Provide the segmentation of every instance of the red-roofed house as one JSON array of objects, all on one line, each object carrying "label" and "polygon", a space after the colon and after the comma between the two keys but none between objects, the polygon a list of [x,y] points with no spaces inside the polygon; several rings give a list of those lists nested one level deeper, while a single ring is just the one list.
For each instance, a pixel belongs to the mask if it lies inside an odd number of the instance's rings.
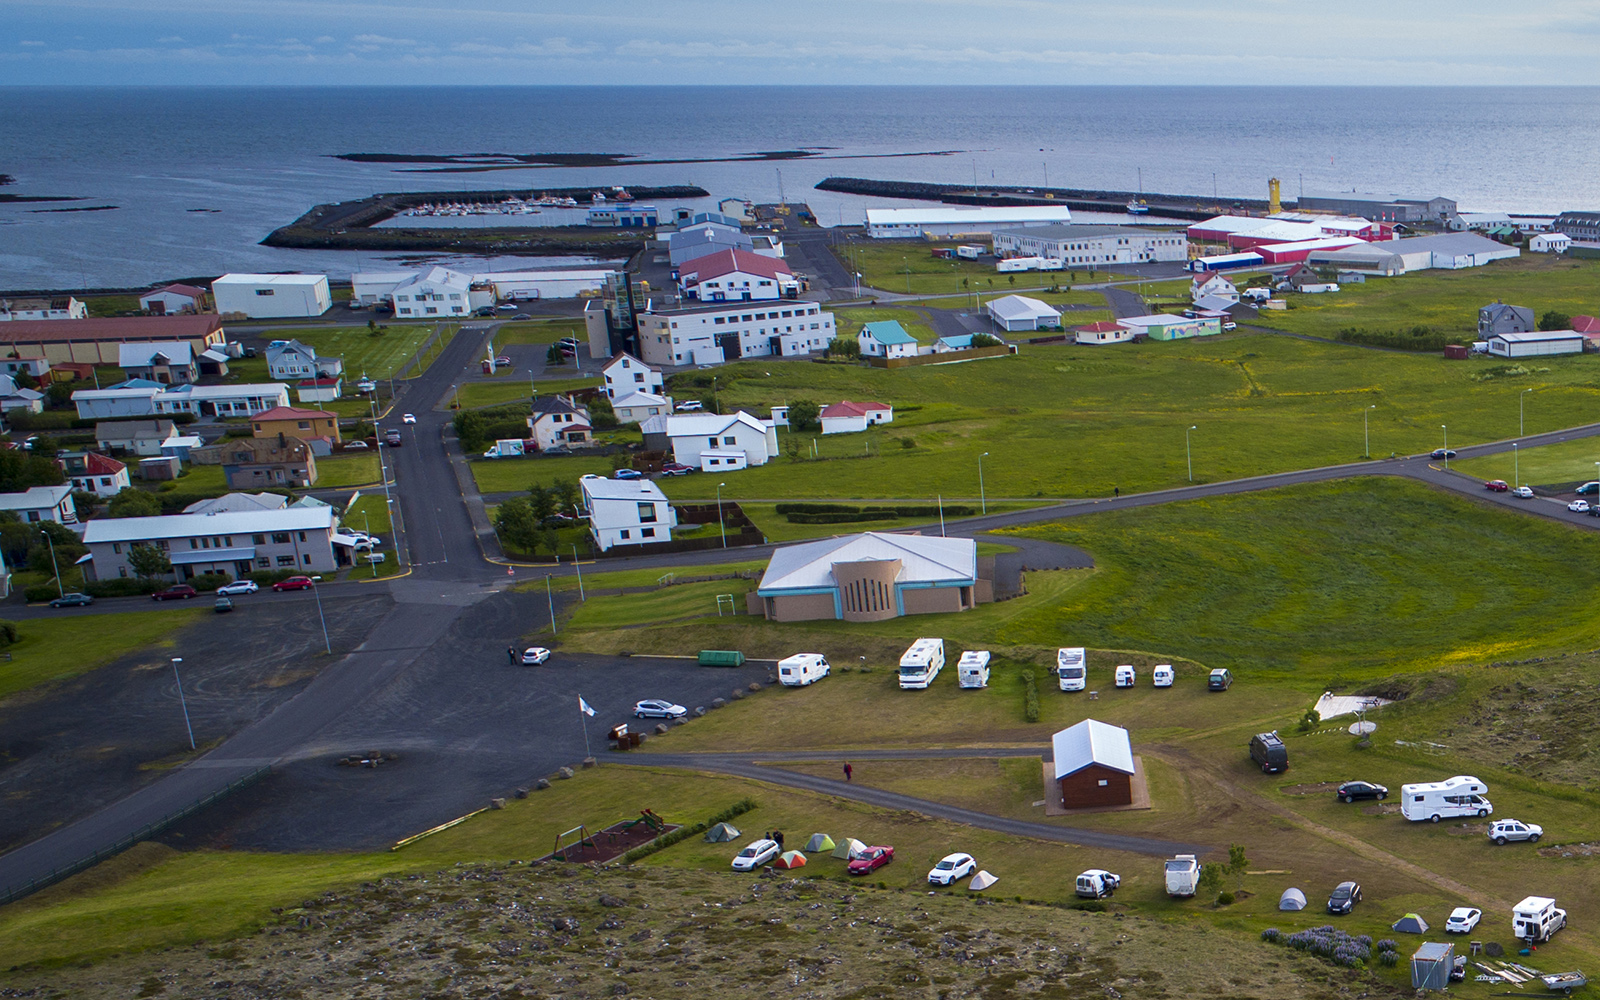
[{"label": "red-roofed house", "polygon": [[1570,327],[1573,331],[1583,334],[1587,340],[1591,342],[1600,341],[1600,319],[1593,316],[1580,315],[1571,317]]},{"label": "red-roofed house", "polygon": [[206,293],[204,289],[182,284],[172,284],[151,291],[141,296],[139,301],[141,310],[152,315],[166,315],[184,313],[198,313],[203,309]]},{"label": "red-roofed house", "polygon": [[68,452],[57,457],[73,490],[90,492],[102,497],[111,497],[130,485],[130,478],[125,463],[94,452]]},{"label": "red-roofed house", "polygon": [[338,377],[304,379],[299,381],[296,388],[299,401],[303,403],[316,402],[330,402],[338,399],[342,393],[342,379]]},{"label": "red-roofed house", "polygon": [[784,261],[737,249],[727,249],[685,262],[678,269],[680,290],[684,296],[696,297],[705,302],[764,300],[799,297],[800,283]]},{"label": "red-roofed house", "polygon": [[317,437],[325,437],[336,443],[341,441],[337,414],[320,410],[278,406],[255,415],[251,421],[253,438],[274,438],[280,434],[305,440]]},{"label": "red-roofed house", "polygon": [[893,422],[893,411],[891,406],[874,401],[860,402],[843,400],[822,409],[820,416],[823,434],[850,433],[865,431],[869,426]]},{"label": "red-roofed house", "polygon": [[1129,342],[1133,340],[1136,334],[1135,330],[1112,321],[1100,321],[1075,328],[1075,343],[1082,345],[1097,345]]}]

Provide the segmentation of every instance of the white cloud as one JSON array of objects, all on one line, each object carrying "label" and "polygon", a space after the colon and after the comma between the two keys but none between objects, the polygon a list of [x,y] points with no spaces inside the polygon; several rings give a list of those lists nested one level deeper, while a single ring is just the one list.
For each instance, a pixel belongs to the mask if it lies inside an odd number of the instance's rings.
[{"label": "white cloud", "polygon": [[184,42],[183,36],[166,36],[157,39],[158,43],[165,44],[174,44]]},{"label": "white cloud", "polygon": [[46,45],[46,43],[42,41],[32,40],[22,40],[17,43],[22,46],[33,47],[42,47]]},{"label": "white cloud", "polygon": [[374,34],[361,34],[354,36],[354,42],[375,46],[414,46],[418,43],[414,39],[397,38]]}]

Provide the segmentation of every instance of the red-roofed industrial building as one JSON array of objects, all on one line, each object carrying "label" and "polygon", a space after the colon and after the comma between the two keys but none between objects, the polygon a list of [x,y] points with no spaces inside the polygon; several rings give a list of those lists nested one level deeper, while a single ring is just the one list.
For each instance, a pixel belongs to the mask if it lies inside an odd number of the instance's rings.
[{"label": "red-roofed industrial building", "polygon": [[767,300],[798,297],[802,285],[784,261],[737,249],[727,249],[685,262],[677,269],[681,294],[708,302]]}]

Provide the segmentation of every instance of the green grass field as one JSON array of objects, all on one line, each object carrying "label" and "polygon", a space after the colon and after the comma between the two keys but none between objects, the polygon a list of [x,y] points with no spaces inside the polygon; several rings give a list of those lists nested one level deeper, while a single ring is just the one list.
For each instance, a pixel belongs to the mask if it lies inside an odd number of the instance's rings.
[{"label": "green grass field", "polygon": [[[389,378],[417,353],[433,332],[433,325],[410,325],[392,324],[382,336],[373,336],[365,326],[296,329],[291,336],[324,354],[343,358],[347,391],[354,393],[354,384],[363,374],[378,380]],[[230,362],[230,374],[238,376],[240,382],[263,382],[268,380],[265,356]],[[442,339],[447,342],[452,331],[448,329]]]},{"label": "green grass field", "polygon": [[535,389],[542,394],[557,394],[593,387],[599,384],[599,378],[585,378],[542,380],[531,385],[526,378],[509,378],[503,381],[467,381],[458,386],[458,397],[463,408],[469,409],[515,402],[527,402]]},{"label": "green grass field", "polygon": [[1255,323],[1297,333],[1333,338],[1344,328],[1362,328],[1375,331],[1407,330],[1420,325],[1459,335],[1467,344],[1476,339],[1477,309],[1498,300],[1531,308],[1538,317],[1551,309],[1568,315],[1593,314],[1600,310],[1600,262],[1568,259],[1554,255],[1526,254],[1519,258],[1456,271],[1432,270],[1342,286],[1338,293],[1312,296],[1288,296],[1294,308],[1283,311],[1263,311]]},{"label": "green grass field", "polygon": [[145,647],[170,646],[172,635],[210,612],[164,609],[159,611],[124,613],[102,619],[115,627],[88,630],[82,620],[66,618],[54,619],[31,619],[18,623],[19,640],[7,649],[13,659],[0,664],[0,699],[39,685],[69,678],[99,668],[128,653]]},{"label": "green grass field", "polygon": [[906,240],[862,243],[855,242],[831,248],[849,270],[853,267],[862,274],[861,285],[893,293],[925,295],[957,295],[974,292],[985,295],[1064,287],[1082,281],[1103,281],[1112,276],[1083,269],[1046,272],[997,273],[994,258],[988,257],[980,261],[950,260],[932,257],[933,247],[957,245]]},{"label": "green grass field", "polygon": [[[1418,355],[1248,333],[1223,339],[1096,348],[1049,345],[1023,348],[1019,355],[969,364],[885,370],[861,366],[765,361],[726,365],[717,372],[721,405],[756,409],[806,398],[824,405],[839,399],[880,400],[896,407],[894,423],[860,434],[826,436],[779,431],[782,459],[728,476],[725,494],[741,500],[902,497],[974,500],[979,497],[978,458],[984,451],[984,487],[991,498],[1095,497],[1186,484],[1185,428],[1191,427],[1194,480],[1202,483],[1363,459],[1363,413],[1368,407],[1372,457],[1425,452],[1439,446],[1447,424],[1451,447],[1516,436],[1520,390],[1538,388],[1527,402],[1528,433],[1591,422],[1600,410],[1600,355],[1553,357],[1524,373]],[[705,499],[715,491],[712,477],[686,476],[663,486],[674,499]],[[678,399],[705,394],[704,372],[677,375],[668,388]],[[797,463],[787,456],[808,453],[815,439],[822,460]]]},{"label": "green grass field", "polygon": [[[1519,449],[1517,454],[1510,453],[1481,458],[1451,461],[1451,467],[1469,475],[1481,477],[1486,480],[1498,478],[1513,484],[1557,485],[1596,480],[1599,471],[1596,466],[1600,461],[1600,439],[1574,439],[1551,445]],[[1538,405],[1530,399],[1530,406]]]},{"label": "green grass field", "polygon": [[352,453],[344,455],[317,460],[318,478],[315,487],[320,488],[332,488],[362,486],[380,482],[379,458],[376,453],[361,454]]},{"label": "green grass field", "polygon": [[470,465],[479,490],[484,493],[518,492],[525,491],[536,485],[550,486],[558,479],[566,479],[575,483],[583,474],[595,474],[609,477],[612,471],[611,458],[602,456],[564,456],[547,458],[510,458],[473,460]]},{"label": "green grass field", "polygon": [[586,332],[582,323],[576,323],[569,320],[552,320],[513,321],[501,324],[496,332],[494,343],[498,346],[513,344],[547,345],[565,337],[576,337],[581,341],[586,341]]},{"label": "green grass field", "polygon": [[861,307],[835,310],[837,336],[853,339],[868,322],[896,321],[921,344],[933,344],[938,338],[923,312],[910,308],[878,307]]}]

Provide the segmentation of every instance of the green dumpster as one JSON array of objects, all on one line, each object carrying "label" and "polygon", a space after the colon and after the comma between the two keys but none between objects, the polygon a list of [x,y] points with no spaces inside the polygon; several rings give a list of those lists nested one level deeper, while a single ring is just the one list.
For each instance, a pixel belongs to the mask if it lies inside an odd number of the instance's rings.
[{"label": "green dumpster", "polygon": [[741,667],[745,661],[745,656],[741,651],[733,650],[701,650],[698,657],[698,664],[704,666],[729,667]]}]

